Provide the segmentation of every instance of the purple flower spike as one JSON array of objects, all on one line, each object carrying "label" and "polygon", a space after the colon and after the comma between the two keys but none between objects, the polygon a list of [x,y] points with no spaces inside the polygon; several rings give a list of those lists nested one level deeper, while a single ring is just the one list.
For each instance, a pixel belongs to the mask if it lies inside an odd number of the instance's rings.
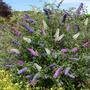
[{"label": "purple flower spike", "polygon": [[80,11],[83,7],[83,3],[81,3],[76,12],[78,13],[76,14],[80,14]]},{"label": "purple flower spike", "polygon": [[65,23],[66,22],[66,18],[67,14],[66,12],[63,16],[62,23]]},{"label": "purple flower spike", "polygon": [[79,61],[79,59],[77,58],[70,58],[70,60],[74,60]]},{"label": "purple flower spike", "polygon": [[77,23],[76,26],[78,27],[78,31],[80,31],[80,27]]},{"label": "purple flower spike", "polygon": [[50,65],[46,68],[46,70],[50,68],[51,67],[55,66],[55,63],[54,63]]},{"label": "purple flower spike", "polygon": [[46,55],[46,53],[41,54],[44,55]]},{"label": "purple flower spike", "polygon": [[31,23],[34,22],[35,22],[35,19],[34,21],[31,17],[30,19]]},{"label": "purple flower spike", "polygon": [[39,46],[43,47],[44,45],[41,43],[37,45],[39,45]]},{"label": "purple flower spike", "polygon": [[23,65],[24,64],[23,61],[20,60],[16,61],[20,64],[18,65]]},{"label": "purple flower spike", "polygon": [[11,43],[19,45],[21,44],[15,41],[8,41]]},{"label": "purple flower spike", "polygon": [[68,75],[67,76],[71,77],[73,79],[76,77],[68,73]]},{"label": "purple flower spike", "polygon": [[58,55],[57,53],[54,57],[56,59]]},{"label": "purple flower spike", "polygon": [[32,33],[32,32],[36,32],[30,28],[28,27],[30,26],[25,25],[20,23],[21,26],[25,27],[28,31]]},{"label": "purple flower spike", "polygon": [[76,53],[75,55],[77,58],[78,54],[78,53]]},{"label": "purple flower spike", "polygon": [[68,68],[66,69],[64,74],[67,75],[70,69],[70,67],[66,67]]},{"label": "purple flower spike", "polygon": [[53,73],[57,70],[53,69],[52,72]]},{"label": "purple flower spike", "polygon": [[54,54],[54,50],[52,48],[51,50],[51,54]]},{"label": "purple flower spike", "polygon": [[67,27],[67,29],[68,31],[71,27],[70,23]]},{"label": "purple flower spike", "polygon": [[10,68],[14,68],[14,65],[5,65],[5,66]]},{"label": "purple flower spike", "polygon": [[72,51],[75,52],[80,48],[77,47],[75,48],[73,48]]},{"label": "purple flower spike", "polygon": [[70,50],[66,49],[62,49],[61,52],[64,53]]},{"label": "purple flower spike", "polygon": [[18,57],[21,56],[21,52],[20,54],[14,55],[14,57]]},{"label": "purple flower spike", "polygon": [[87,42],[82,46],[85,47],[89,44],[90,44],[90,41]]},{"label": "purple flower spike", "polygon": [[28,68],[24,68],[22,69],[18,72],[16,73],[19,74],[20,74],[26,71],[27,69]]},{"label": "purple flower spike", "polygon": [[27,19],[31,17],[27,14],[25,14],[25,19]]},{"label": "purple flower spike", "polygon": [[46,35],[44,30],[41,28],[41,30],[43,34],[44,37]]},{"label": "purple flower spike", "polygon": [[9,52],[9,54],[13,54],[17,52]]},{"label": "purple flower spike", "polygon": [[53,76],[53,78],[57,78],[58,77],[60,72],[62,69],[62,67],[60,67],[55,73]]},{"label": "purple flower spike", "polygon": [[31,74],[24,77],[28,78],[27,79],[33,76],[33,74]]}]

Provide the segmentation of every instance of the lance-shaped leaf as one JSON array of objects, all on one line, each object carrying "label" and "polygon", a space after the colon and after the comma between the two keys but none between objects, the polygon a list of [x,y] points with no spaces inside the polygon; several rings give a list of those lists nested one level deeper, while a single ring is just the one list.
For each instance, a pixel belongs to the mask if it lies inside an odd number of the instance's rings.
[{"label": "lance-shaped leaf", "polygon": [[41,30],[43,34],[44,37],[46,35],[44,30],[41,28]]},{"label": "lance-shaped leaf", "polygon": [[43,24],[45,31],[47,29],[47,25],[45,21],[43,19]]},{"label": "lance-shaped leaf", "polygon": [[73,38],[75,39],[81,34],[79,33],[78,33],[74,35]]},{"label": "lance-shaped leaf", "polygon": [[50,65],[44,70],[50,69],[48,68],[55,66],[55,63],[54,63]]},{"label": "lance-shaped leaf", "polygon": [[18,72],[16,73],[19,74],[20,74],[26,71],[28,69],[26,67],[22,69]]},{"label": "lance-shaped leaf", "polygon": [[86,26],[88,23],[88,19],[87,17],[84,23]]},{"label": "lance-shaped leaf", "polygon": [[23,39],[27,41],[29,43],[31,43],[31,39],[29,38],[27,38],[23,37]]},{"label": "lance-shaped leaf", "polygon": [[46,48],[45,49],[48,55],[49,54],[50,54],[51,51]]},{"label": "lance-shaped leaf", "polygon": [[75,52],[80,48],[76,47],[71,50],[74,52]]},{"label": "lance-shaped leaf", "polygon": [[82,46],[85,47],[89,44],[90,44],[90,41],[87,42]]},{"label": "lance-shaped leaf", "polygon": [[36,56],[37,54],[37,50],[35,50],[35,53],[33,50],[29,48],[26,49],[30,51],[32,55]]},{"label": "lance-shaped leaf", "polygon": [[53,78],[57,78],[58,77],[60,72],[62,69],[62,67],[60,67],[55,73],[53,76]]},{"label": "lance-shaped leaf", "polygon": [[38,70],[39,71],[41,71],[42,67],[40,66],[36,63],[34,63],[34,64]]},{"label": "lance-shaped leaf", "polygon": [[21,52],[17,49],[10,49],[10,52],[16,52],[18,54]]}]

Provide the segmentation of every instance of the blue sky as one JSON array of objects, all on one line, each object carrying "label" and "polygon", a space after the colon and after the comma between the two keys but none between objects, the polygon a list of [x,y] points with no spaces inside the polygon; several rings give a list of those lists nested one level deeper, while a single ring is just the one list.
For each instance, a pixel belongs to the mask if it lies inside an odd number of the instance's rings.
[{"label": "blue sky", "polygon": [[[2,0],[12,7],[13,10],[25,11],[29,11],[27,10],[32,11],[33,10],[31,6],[29,6],[30,4],[36,6],[36,7],[40,7],[40,10],[43,10],[44,2],[48,2],[51,3],[55,0],[41,0],[41,3],[40,0]],[[90,0],[64,0],[62,4],[61,5],[60,9],[68,9],[70,7],[74,7],[78,8],[78,6],[79,6],[82,1],[86,7],[87,6],[88,6],[87,10],[88,8],[88,12],[90,15]],[[56,0],[56,3],[54,4],[58,5],[58,3],[62,0]]]}]

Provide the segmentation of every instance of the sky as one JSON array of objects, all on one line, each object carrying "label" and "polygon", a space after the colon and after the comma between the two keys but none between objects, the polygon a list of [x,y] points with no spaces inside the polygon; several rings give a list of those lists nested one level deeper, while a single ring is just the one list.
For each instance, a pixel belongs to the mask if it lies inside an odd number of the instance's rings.
[{"label": "sky", "polygon": [[[2,0],[5,2],[9,5],[10,5],[13,10],[20,11],[32,11],[33,10],[31,6],[29,5],[33,5],[39,8],[41,8],[39,9],[43,11],[44,2],[51,3],[53,3],[54,0]],[[79,6],[81,2],[85,5],[83,6],[89,6],[87,7],[88,13],[89,15],[90,13],[90,0],[64,0],[60,7],[60,9],[67,9],[71,7],[75,7],[77,9]],[[55,4],[58,5],[58,3],[62,0],[56,0]],[[40,1],[41,1],[41,2],[40,3]]]}]

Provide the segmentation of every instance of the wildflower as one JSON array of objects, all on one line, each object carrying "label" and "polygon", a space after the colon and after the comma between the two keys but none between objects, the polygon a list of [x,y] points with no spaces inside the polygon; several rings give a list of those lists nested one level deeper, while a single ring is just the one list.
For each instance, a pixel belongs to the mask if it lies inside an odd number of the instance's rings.
[{"label": "wildflower", "polygon": [[62,49],[61,52],[64,53],[70,50],[66,49]]},{"label": "wildflower", "polygon": [[33,5],[31,5],[33,9],[35,15],[38,11]]},{"label": "wildflower", "polygon": [[52,72],[53,73],[57,70],[53,69]]},{"label": "wildflower", "polygon": [[46,53],[41,54],[44,55],[46,55]]},{"label": "wildflower", "polygon": [[13,43],[19,45],[21,44],[15,41],[10,41],[8,42]]},{"label": "wildflower", "polygon": [[17,49],[12,49],[10,51],[12,52],[16,52],[18,54],[21,52]]},{"label": "wildflower", "polygon": [[30,17],[26,12],[25,17],[25,19],[31,18]]},{"label": "wildflower", "polygon": [[55,41],[57,41],[61,40],[64,36],[64,34],[63,34],[60,36],[55,37]]},{"label": "wildflower", "polygon": [[26,71],[27,69],[28,68],[24,68],[22,69],[18,72],[16,73],[19,74],[20,74]]},{"label": "wildflower", "polygon": [[57,78],[57,77],[62,69],[62,67],[60,67],[55,73],[53,76],[53,78]]},{"label": "wildflower", "polygon": [[44,70],[50,69],[48,68],[55,66],[55,63],[54,63],[50,65]]},{"label": "wildflower", "polygon": [[50,49],[49,51],[46,47],[45,49],[48,55],[49,53],[50,55]]},{"label": "wildflower", "polygon": [[43,47],[44,45],[41,43],[37,45],[39,45],[39,46]]},{"label": "wildflower", "polygon": [[59,35],[59,29],[58,27],[54,36],[54,37],[58,37]]},{"label": "wildflower", "polygon": [[29,74],[31,75],[27,75],[25,76],[27,79],[33,76],[33,74]]},{"label": "wildflower", "polygon": [[62,42],[64,42],[60,39],[59,41]]},{"label": "wildflower", "polygon": [[71,50],[74,52],[75,52],[80,48],[76,47]]},{"label": "wildflower", "polygon": [[19,60],[16,61],[20,64],[18,65],[23,65],[24,64],[23,61]]},{"label": "wildflower", "polygon": [[10,68],[14,68],[14,65],[5,65],[5,66]]},{"label": "wildflower", "polygon": [[64,74],[67,75],[70,69],[70,67],[66,67],[68,68],[66,69]]},{"label": "wildflower", "polygon": [[44,30],[42,28],[41,30],[43,34],[44,37],[46,35]]},{"label": "wildflower", "polygon": [[47,25],[45,21],[43,20],[44,29],[46,30],[47,29]]},{"label": "wildflower", "polygon": [[30,26],[25,25],[20,23],[21,26],[25,27],[28,31],[32,33],[32,32],[36,32],[30,28],[28,27]]},{"label": "wildflower", "polygon": [[71,27],[70,23],[67,27],[67,29],[68,31]]},{"label": "wildflower", "polygon": [[75,55],[77,58],[78,54],[78,53],[76,53]]},{"label": "wildflower", "polygon": [[8,53],[11,54],[15,53],[17,52],[12,52],[14,51]]},{"label": "wildflower", "polygon": [[57,7],[58,9],[64,0],[61,0],[61,1],[58,5]]},{"label": "wildflower", "polygon": [[57,54],[53,57],[56,59],[58,55],[58,53],[55,53]]},{"label": "wildflower", "polygon": [[47,15],[48,16],[47,19],[50,20],[50,18],[48,10],[44,9],[43,8],[44,11]]},{"label": "wildflower", "polygon": [[81,9],[83,8],[83,3],[81,3],[76,12],[78,13],[76,14],[79,14]]},{"label": "wildflower", "polygon": [[66,18],[67,14],[66,12],[63,16],[62,23],[65,23],[66,22]]},{"label": "wildflower", "polygon": [[54,50],[52,48],[51,50],[51,54],[54,54]]},{"label": "wildflower", "polygon": [[11,27],[8,27],[13,30],[18,34],[19,34],[21,33],[17,30]]},{"label": "wildflower", "polygon": [[78,27],[78,31],[80,31],[80,27],[77,23],[76,26]]},{"label": "wildflower", "polygon": [[74,35],[73,38],[75,39],[81,34],[79,33],[78,33]]},{"label": "wildflower", "polygon": [[88,19],[87,17],[84,23],[86,26],[88,23]]},{"label": "wildflower", "polygon": [[74,60],[79,61],[79,59],[77,58],[69,58],[70,60]]},{"label": "wildflower", "polygon": [[30,19],[31,23],[34,22],[35,22],[35,19],[34,21],[31,17]]},{"label": "wildflower", "polygon": [[73,79],[76,77],[68,73],[67,76],[71,77]]},{"label": "wildflower", "polygon": [[23,37],[23,39],[27,41],[29,43],[31,43],[31,39],[29,38],[27,38]]},{"label": "wildflower", "polygon": [[36,63],[34,63],[34,64],[38,70],[39,71],[41,71],[41,68],[43,68]]},{"label": "wildflower", "polygon": [[37,54],[37,50],[35,50],[35,53],[32,49],[28,48],[26,49],[29,50],[35,57]]},{"label": "wildflower", "polygon": [[90,41],[87,42],[82,46],[85,47],[89,44],[90,44]]}]

